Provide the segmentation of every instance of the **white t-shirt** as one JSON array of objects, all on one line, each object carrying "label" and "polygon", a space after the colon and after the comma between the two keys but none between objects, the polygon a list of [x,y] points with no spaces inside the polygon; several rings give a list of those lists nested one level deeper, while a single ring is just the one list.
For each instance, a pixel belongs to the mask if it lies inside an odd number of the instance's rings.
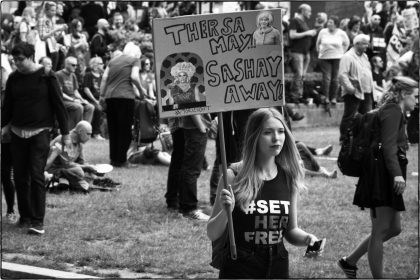
[{"label": "white t-shirt", "polygon": [[342,30],[337,28],[334,34],[330,33],[328,29],[324,27],[319,33],[317,40],[317,49],[319,53],[318,58],[321,59],[340,59],[347,50],[350,43],[347,34]]}]

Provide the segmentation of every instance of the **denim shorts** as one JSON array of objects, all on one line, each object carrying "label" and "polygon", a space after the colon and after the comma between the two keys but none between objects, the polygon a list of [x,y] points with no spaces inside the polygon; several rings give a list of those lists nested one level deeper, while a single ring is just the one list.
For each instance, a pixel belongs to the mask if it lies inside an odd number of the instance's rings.
[{"label": "denim shorts", "polygon": [[240,278],[245,279],[249,278],[254,279],[282,279],[289,278],[289,263],[288,252],[282,243],[278,244],[271,252],[275,252],[271,254],[269,248],[253,250],[237,247],[237,259],[232,261],[230,255],[225,258],[219,274],[219,279],[236,279]]}]

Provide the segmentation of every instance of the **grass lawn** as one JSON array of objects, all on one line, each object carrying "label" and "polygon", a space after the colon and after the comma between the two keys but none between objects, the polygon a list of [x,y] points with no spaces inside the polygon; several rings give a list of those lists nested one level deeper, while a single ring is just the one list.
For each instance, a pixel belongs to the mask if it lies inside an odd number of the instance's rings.
[{"label": "grass lawn", "polygon": [[[2,260],[14,253],[20,253],[7,261],[26,263],[52,268],[64,268],[64,263],[72,264],[87,274],[115,277],[122,276],[117,273],[112,274],[100,273],[99,269],[113,268],[138,272],[145,272],[180,278],[190,277],[209,278],[217,277],[217,271],[210,266],[211,246],[206,236],[205,223],[191,221],[167,212],[164,198],[168,168],[161,166],[140,166],[114,170],[107,176],[123,184],[119,192],[102,192],[94,191],[87,195],[66,193],[58,194],[47,194],[46,233],[43,237],[28,236],[24,230],[2,223]],[[315,260],[303,258],[305,247],[297,248],[286,244],[290,254],[290,275],[294,278],[344,278],[344,274],[336,267],[336,261],[349,252],[369,233],[370,223],[369,212],[360,210],[352,204],[356,179],[339,175],[338,179],[308,178],[307,183],[308,190],[301,195],[299,201],[299,223],[300,227],[318,236],[328,238],[323,257]],[[412,145],[409,151],[408,181],[409,187],[404,195],[407,211],[402,213],[402,233],[384,245],[384,277],[389,278],[419,278],[418,265],[419,261],[418,248],[418,178],[410,174],[418,169],[418,145]],[[315,128],[295,131],[296,138],[314,146],[323,146],[330,143],[335,145],[332,156],[338,155],[338,128]],[[108,143],[91,140],[86,146],[86,159],[91,163],[108,163]],[[198,182],[198,197],[203,207],[207,205],[209,194],[209,180],[211,171],[203,171]],[[359,262],[359,278],[371,278],[366,255]],[[213,140],[209,140],[206,154],[211,166],[215,156],[215,144]],[[321,164],[329,169],[336,168],[336,162],[328,159],[320,159]],[[2,209],[5,214],[5,202],[2,198]],[[21,255],[32,256],[37,258],[21,257]]]}]

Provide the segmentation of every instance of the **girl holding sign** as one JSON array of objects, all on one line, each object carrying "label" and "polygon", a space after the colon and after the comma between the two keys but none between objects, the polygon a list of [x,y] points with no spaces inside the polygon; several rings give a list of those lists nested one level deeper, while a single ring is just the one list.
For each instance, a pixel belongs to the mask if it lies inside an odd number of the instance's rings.
[{"label": "girl holding sign", "polygon": [[[288,254],[283,242],[283,237],[292,244],[298,246],[312,245],[318,241],[317,237],[300,229],[297,224],[297,192],[304,188],[303,183],[304,172],[299,162],[300,157],[291,133],[285,124],[284,118],[276,109],[268,108],[263,108],[253,112],[248,121],[244,141],[243,160],[238,163],[232,164],[228,170],[228,178],[229,190],[224,188],[222,179],[219,184],[215,204],[207,228],[207,233],[212,242],[226,236],[228,208],[232,212],[233,224],[237,249],[237,260],[232,260],[226,251],[223,255],[219,278],[289,278],[289,265]],[[322,246],[317,253],[322,253]]]}]

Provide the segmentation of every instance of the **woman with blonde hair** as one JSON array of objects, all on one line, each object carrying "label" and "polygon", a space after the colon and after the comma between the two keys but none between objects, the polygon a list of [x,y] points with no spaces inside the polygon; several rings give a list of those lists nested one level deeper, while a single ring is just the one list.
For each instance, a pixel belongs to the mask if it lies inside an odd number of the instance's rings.
[{"label": "woman with blonde hair", "polygon": [[253,35],[254,45],[280,45],[280,37],[282,36],[278,30],[272,26],[273,21],[273,17],[270,11],[263,11],[258,14],[256,21],[257,29]]},{"label": "woman with blonde hair", "polygon": [[303,181],[304,173],[294,139],[284,120],[283,116],[274,108],[262,108],[254,112],[250,117],[247,123],[244,143],[243,158],[241,162],[232,164],[228,170],[227,179],[230,190],[224,188],[222,178],[219,183],[217,194],[211,217],[207,226],[207,234],[211,241],[215,241],[226,233],[228,209],[232,212],[233,224],[238,256],[237,260],[232,260],[229,256],[225,256],[219,274],[219,278],[289,278],[289,269],[288,253],[284,246],[283,237],[290,243],[296,246],[312,245],[318,241],[317,237],[300,229],[297,224],[297,193],[304,188]]},{"label": "woman with blonde hair", "polygon": [[418,82],[408,77],[399,76],[392,78],[392,84],[388,92],[384,94],[381,100],[378,114],[379,124],[379,142],[382,146],[377,153],[376,159],[371,160],[376,163],[365,167],[364,173],[360,176],[355,193],[353,204],[362,208],[370,208],[372,227],[371,233],[355,248],[351,254],[338,260],[338,264],[348,278],[356,278],[357,264],[358,260],[367,252],[369,264],[373,278],[383,278],[383,243],[396,236],[401,232],[401,224],[400,211],[406,211],[402,195],[406,188],[406,174],[408,161],[406,155],[408,144],[406,133],[404,112],[413,111],[418,101]]},{"label": "woman with blonde hair", "polygon": [[30,7],[27,7],[23,10],[22,15],[22,20],[19,27],[20,40],[23,42],[27,42],[35,46],[36,42],[38,38],[38,34],[36,30],[36,14],[34,8]]}]

